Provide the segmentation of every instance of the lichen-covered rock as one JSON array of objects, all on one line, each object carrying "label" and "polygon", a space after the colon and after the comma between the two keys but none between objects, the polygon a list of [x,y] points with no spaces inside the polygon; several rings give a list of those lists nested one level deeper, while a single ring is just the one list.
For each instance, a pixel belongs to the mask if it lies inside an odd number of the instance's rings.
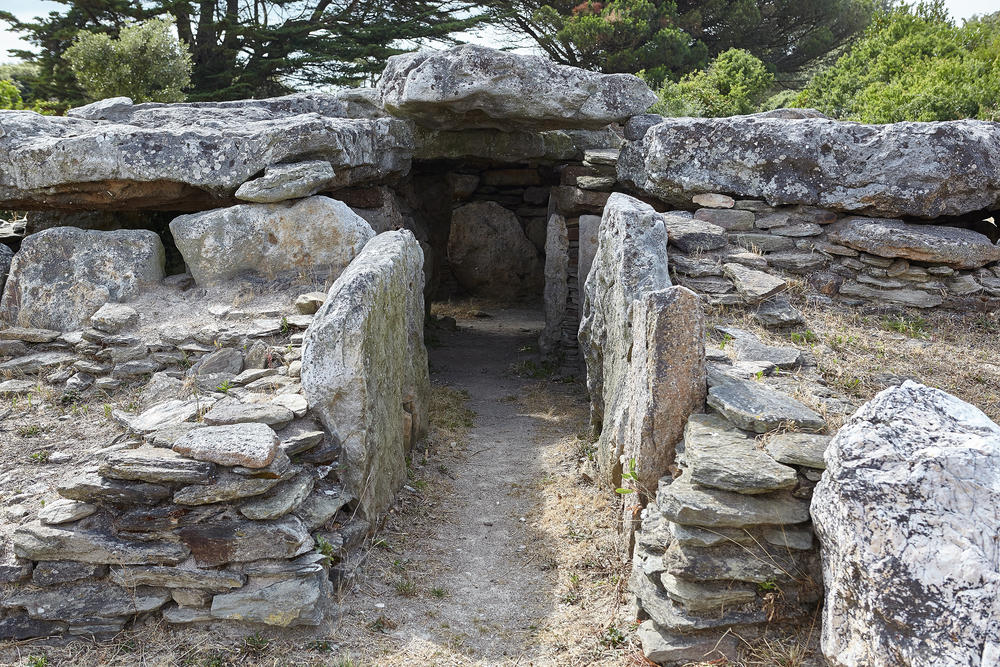
[{"label": "lichen-covered rock", "polygon": [[993,244],[988,237],[973,230],[954,227],[906,223],[901,220],[855,217],[848,217],[829,227],[829,241],[885,258],[900,258],[950,266],[956,269],[975,269],[1000,260],[1000,246]]},{"label": "lichen-covered rock", "polygon": [[256,469],[266,467],[274,460],[278,450],[278,437],[269,426],[259,423],[240,423],[229,425],[207,426],[191,430],[174,442],[173,451],[196,460],[209,462],[227,466],[240,466]]},{"label": "lichen-covered rock", "polygon": [[237,188],[267,167],[308,156],[330,162],[337,174],[330,187],[340,187],[408,172],[413,140],[408,122],[390,118],[351,119],[349,106],[336,97],[315,92],[270,99],[212,103],[119,105],[70,117],[44,116],[28,111],[0,111],[0,205],[8,209],[28,208],[201,210],[229,201]]},{"label": "lichen-covered rock", "polygon": [[495,201],[480,201],[464,205],[453,212],[448,247],[449,264],[459,284],[470,293],[500,298],[510,298],[536,293],[542,284],[543,272],[536,248],[527,238],[515,214]]},{"label": "lichen-covered rock", "polygon": [[14,551],[20,556],[38,561],[59,560],[73,560],[87,563],[128,565],[137,564],[178,564],[191,554],[185,546],[174,542],[134,541],[121,539],[101,532],[84,530],[77,527],[51,526],[33,522],[20,526],[14,533],[13,539]]},{"label": "lichen-covered rock", "polygon": [[163,245],[155,232],[144,230],[95,231],[61,227],[49,229],[25,238],[19,252],[15,255],[0,303],[0,318],[12,324],[65,331],[82,328],[104,303],[125,301],[156,285],[164,276],[165,255]]},{"label": "lichen-covered rock", "polygon": [[391,113],[416,120],[419,124],[439,128],[494,128],[504,130],[519,128],[538,130],[577,128],[598,128],[644,112],[657,98],[640,78],[625,74],[602,74],[556,64],[546,58],[519,54],[467,44],[444,51],[424,51],[391,57],[378,85],[382,105]]},{"label": "lichen-covered rock", "polygon": [[919,666],[984,666],[1000,663],[1000,554],[995,543],[1000,521],[1000,428],[978,409],[943,392],[908,381],[901,386],[885,390],[860,409],[836,435],[826,452],[827,471],[813,493],[812,516],[822,550],[826,598],[823,614],[822,650],[827,659],[837,666],[900,664]]},{"label": "lichen-covered rock", "polygon": [[0,294],[2,294],[10,269],[14,254],[13,250],[8,246],[0,242]]},{"label": "lichen-covered rock", "polygon": [[258,203],[273,203],[288,200],[308,197],[319,191],[331,181],[335,175],[332,165],[326,160],[311,161],[269,166],[262,177],[246,182],[238,188],[235,194],[236,198],[246,201]]},{"label": "lichen-covered rock", "polygon": [[340,472],[345,489],[359,500],[359,509],[365,517],[374,519],[387,508],[406,478],[406,453],[426,428],[429,383],[426,350],[423,343],[423,252],[411,232],[403,230],[379,234],[336,280],[306,333],[303,346],[301,380],[308,403],[326,427],[341,443]]},{"label": "lichen-covered rock", "polygon": [[627,144],[618,163],[619,179],[678,207],[690,204],[693,195],[712,192],[731,195],[738,199],[763,199],[772,205],[803,204],[876,216],[932,218],[1000,208],[1000,168],[994,158],[1000,151],[1000,131],[994,122],[970,121],[866,125],[819,118],[789,119],[753,115],[714,119],[669,118],[649,129],[641,140]]},{"label": "lichen-covered rock", "polygon": [[[632,345],[631,319],[634,303],[646,293],[670,287],[671,283],[667,269],[667,232],[662,215],[655,212],[651,206],[624,194],[614,193],[608,200],[600,226],[598,247],[586,282],[579,336],[580,347],[587,366],[587,383],[591,401],[591,420],[595,427],[602,428],[610,408],[626,401],[614,396],[625,388],[629,365],[626,352]],[[598,446],[598,466],[607,482],[615,482],[620,476],[619,461],[620,449],[610,446],[602,430],[603,444]]]},{"label": "lichen-covered rock", "polygon": [[342,202],[327,197],[317,196],[288,203],[266,204],[246,204],[177,217],[170,224],[170,230],[190,272],[198,285],[210,285],[227,281],[247,271],[271,278],[284,274],[303,271],[324,279],[338,275],[375,234],[370,225]]}]

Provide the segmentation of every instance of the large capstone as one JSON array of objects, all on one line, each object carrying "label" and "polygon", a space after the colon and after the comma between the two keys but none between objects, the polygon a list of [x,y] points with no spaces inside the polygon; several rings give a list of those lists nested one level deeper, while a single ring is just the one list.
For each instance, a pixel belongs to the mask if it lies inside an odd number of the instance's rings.
[{"label": "large capstone", "polygon": [[821,544],[826,594],[822,627],[822,651],[834,665],[988,665],[1000,663],[1000,555],[996,537],[1000,527],[1000,428],[979,410],[942,391],[910,382],[884,391],[860,409],[836,435],[825,453],[827,469],[814,491],[811,513]]},{"label": "large capstone", "polygon": [[452,216],[451,230],[448,242],[448,256],[451,269],[462,288],[475,295],[509,298],[536,293],[542,288],[542,265],[535,247],[527,238],[515,214],[496,202],[481,201],[467,204],[455,210]]},{"label": "large capstone", "polygon": [[692,196],[705,193],[724,193],[739,199],[763,199],[772,205],[808,205],[877,216],[934,218],[1000,208],[1000,166],[994,157],[1000,152],[1000,128],[994,123],[970,120],[962,121],[866,125],[819,118],[789,119],[753,115],[724,118],[669,118],[649,129],[641,140],[628,143],[618,163],[619,179],[667,202],[681,206],[690,205]]},{"label": "large capstone", "polygon": [[46,230],[25,238],[13,261],[0,304],[0,319],[21,326],[60,330],[72,330],[86,326],[91,316],[107,302],[121,302],[135,297],[164,278],[165,255],[163,245],[155,232],[144,230],[97,231],[60,227]]},{"label": "large capstone", "polygon": [[0,111],[0,209],[43,208],[137,210],[141,209],[200,210],[226,203],[243,183],[258,176],[266,167],[307,157],[328,161],[337,174],[327,185],[338,187],[400,175],[409,171],[412,137],[408,122],[390,118],[349,118],[351,105],[333,95],[305,93],[272,99],[182,104],[130,104],[127,99],[99,108],[92,105],[66,117],[46,116],[27,111]]},{"label": "large capstone", "polygon": [[321,195],[288,203],[266,204],[246,204],[177,217],[170,224],[170,230],[190,272],[198,285],[213,285],[246,273],[254,273],[269,278],[299,272],[325,280],[329,276],[337,276],[375,234],[370,225],[342,202]]},{"label": "large capstone", "polygon": [[384,232],[371,241],[334,283],[304,337],[301,377],[303,389],[310,406],[341,444],[340,474],[346,490],[359,499],[359,509],[366,518],[373,519],[388,508],[395,494],[406,480],[406,454],[426,427],[429,386],[427,358],[423,340],[423,251],[410,231]]},{"label": "large capstone", "polygon": [[627,74],[603,74],[556,64],[544,57],[523,55],[467,44],[448,50],[435,52],[425,51],[391,57],[377,87],[383,104],[390,113],[415,119],[419,124],[434,128],[463,129],[483,128],[544,130],[578,128],[598,128],[643,112],[656,101],[656,97],[641,79]]}]

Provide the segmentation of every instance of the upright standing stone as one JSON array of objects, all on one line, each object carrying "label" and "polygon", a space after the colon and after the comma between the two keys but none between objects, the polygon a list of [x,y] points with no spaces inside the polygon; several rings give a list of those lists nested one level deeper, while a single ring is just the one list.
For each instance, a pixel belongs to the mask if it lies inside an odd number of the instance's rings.
[{"label": "upright standing stone", "polygon": [[340,473],[346,490],[359,499],[359,508],[364,517],[373,520],[386,510],[406,478],[406,453],[426,427],[429,386],[427,358],[423,340],[423,252],[411,232],[404,230],[379,234],[335,281],[304,337],[301,381],[310,406],[342,446]]},{"label": "upright standing stone", "polygon": [[563,320],[566,316],[569,291],[568,287],[569,241],[565,218],[557,214],[552,214],[548,220],[545,249],[545,278],[544,297],[545,327],[540,338],[539,345],[543,354],[550,354],[557,350],[559,345]]},{"label": "upright standing stone", "polygon": [[1000,516],[1000,428],[979,410],[941,391],[911,382],[883,391],[858,411],[833,439],[825,453],[827,469],[814,491],[811,511],[822,552],[826,598],[823,613],[822,650],[827,659],[839,666],[906,664],[916,666],[1000,665],[1000,551],[997,546]]}]

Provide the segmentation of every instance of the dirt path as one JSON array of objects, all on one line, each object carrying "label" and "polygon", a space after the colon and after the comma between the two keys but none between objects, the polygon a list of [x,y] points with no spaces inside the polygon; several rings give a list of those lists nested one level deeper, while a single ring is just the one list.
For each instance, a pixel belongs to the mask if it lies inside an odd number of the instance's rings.
[{"label": "dirt path", "polygon": [[462,319],[456,332],[443,332],[430,350],[431,377],[438,391],[458,390],[467,394],[466,405],[477,415],[462,441],[434,443],[426,461],[416,475],[403,510],[389,522],[368,569],[368,579],[345,599],[346,606],[352,608],[340,629],[376,629],[383,635],[359,658],[385,664],[620,664],[627,645],[608,626],[617,627],[622,569],[614,563],[610,504],[591,486],[581,482],[576,461],[586,423],[586,403],[578,383],[540,382],[524,375],[541,375],[533,350],[541,324],[540,312],[502,309],[487,319]]}]

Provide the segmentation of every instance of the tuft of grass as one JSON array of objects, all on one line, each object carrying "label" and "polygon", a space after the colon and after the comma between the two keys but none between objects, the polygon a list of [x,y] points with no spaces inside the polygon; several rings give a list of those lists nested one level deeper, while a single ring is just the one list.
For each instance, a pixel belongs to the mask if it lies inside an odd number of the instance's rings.
[{"label": "tuft of grass", "polygon": [[415,582],[408,578],[404,577],[395,582],[394,586],[397,594],[403,597],[414,597],[417,592],[417,587]]},{"label": "tuft of grass", "polygon": [[430,592],[431,596],[438,599],[442,599],[447,596],[447,592],[444,588],[440,587],[431,587]]},{"label": "tuft of grass", "polygon": [[271,643],[271,640],[262,635],[259,631],[244,637],[244,648],[249,653],[258,655],[266,652]]},{"label": "tuft of grass", "polygon": [[928,333],[930,326],[929,321],[920,315],[896,315],[883,318],[881,326],[887,330],[903,334],[911,338],[924,339],[929,337]]},{"label": "tuft of grass", "polygon": [[766,637],[762,637],[750,642],[745,643],[743,650],[743,664],[749,667],[804,667],[808,664],[813,653],[809,648],[800,641],[794,638],[782,639],[770,639]]}]

